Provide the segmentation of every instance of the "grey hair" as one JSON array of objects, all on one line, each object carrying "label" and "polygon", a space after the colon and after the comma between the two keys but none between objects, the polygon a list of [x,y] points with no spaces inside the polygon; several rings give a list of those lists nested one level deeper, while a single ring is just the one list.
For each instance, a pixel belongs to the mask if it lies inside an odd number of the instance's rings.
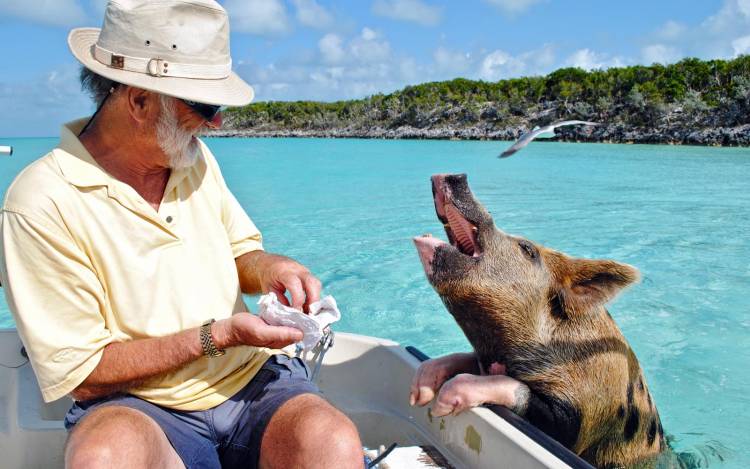
[{"label": "grey hair", "polygon": [[82,90],[89,94],[94,101],[98,108],[110,92],[111,89],[117,87],[119,83],[97,74],[85,67],[82,67],[79,76]]}]

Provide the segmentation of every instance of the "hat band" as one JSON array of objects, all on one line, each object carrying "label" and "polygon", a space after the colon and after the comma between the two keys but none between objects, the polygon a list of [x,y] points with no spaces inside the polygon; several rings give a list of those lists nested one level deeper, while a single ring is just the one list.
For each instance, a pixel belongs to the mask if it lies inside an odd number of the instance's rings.
[{"label": "hat band", "polygon": [[117,54],[94,43],[93,50],[94,58],[99,62],[111,68],[146,74],[156,77],[173,77],[199,79],[225,79],[231,74],[231,58],[228,64],[212,65],[176,63],[167,59],[135,57]]}]

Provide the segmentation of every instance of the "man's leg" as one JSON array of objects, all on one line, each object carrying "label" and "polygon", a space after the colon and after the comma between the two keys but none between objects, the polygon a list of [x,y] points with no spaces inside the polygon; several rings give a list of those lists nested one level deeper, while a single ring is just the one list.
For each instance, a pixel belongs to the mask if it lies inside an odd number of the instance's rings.
[{"label": "man's leg", "polygon": [[137,410],[120,406],[103,406],[92,411],[75,426],[68,439],[65,451],[65,468],[146,468],[157,467],[171,469],[185,469],[182,461],[157,423],[145,414]]},{"label": "man's leg", "polygon": [[318,395],[310,394],[301,394],[284,403],[273,415],[266,428],[261,441],[260,464],[261,469],[290,468],[350,468],[363,469],[363,451],[356,427],[346,416]]}]

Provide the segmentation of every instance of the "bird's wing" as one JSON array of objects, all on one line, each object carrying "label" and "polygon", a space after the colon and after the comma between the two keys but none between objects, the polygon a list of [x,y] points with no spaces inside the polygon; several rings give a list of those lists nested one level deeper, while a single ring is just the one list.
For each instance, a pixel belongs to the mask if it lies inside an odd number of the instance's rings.
[{"label": "bird's wing", "polygon": [[505,158],[510,156],[517,152],[519,148],[513,148],[516,146],[514,145],[501,153],[499,156],[499,158]]},{"label": "bird's wing", "polygon": [[535,126],[534,130],[521,135],[517,141],[510,147],[508,149],[501,153],[500,157],[506,157],[510,156],[520,150],[526,146],[535,138],[540,134],[546,131],[547,127],[539,128]]},{"label": "bird's wing", "polygon": [[568,120],[566,121],[562,121],[551,124],[550,127],[554,129],[554,128],[562,126],[573,125],[588,125],[593,126],[600,125],[600,123],[578,120]]}]

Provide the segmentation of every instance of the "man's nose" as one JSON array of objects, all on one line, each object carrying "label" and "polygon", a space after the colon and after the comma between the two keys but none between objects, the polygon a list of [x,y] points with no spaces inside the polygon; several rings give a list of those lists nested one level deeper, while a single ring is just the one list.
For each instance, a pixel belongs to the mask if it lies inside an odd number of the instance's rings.
[{"label": "man's nose", "polygon": [[222,113],[218,112],[211,121],[206,121],[206,125],[210,128],[215,129],[219,129],[222,125],[223,120],[222,117]]}]

